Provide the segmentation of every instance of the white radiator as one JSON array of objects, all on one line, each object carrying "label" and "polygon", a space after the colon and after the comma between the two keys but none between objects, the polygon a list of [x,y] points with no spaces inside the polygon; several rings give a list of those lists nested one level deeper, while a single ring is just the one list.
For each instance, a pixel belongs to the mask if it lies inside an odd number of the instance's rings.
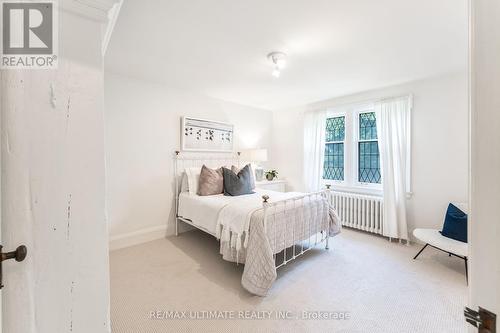
[{"label": "white radiator", "polygon": [[330,204],[336,209],[343,226],[354,228],[365,231],[378,234],[382,234],[383,210],[383,197],[364,195],[344,192],[330,191],[329,196]]}]

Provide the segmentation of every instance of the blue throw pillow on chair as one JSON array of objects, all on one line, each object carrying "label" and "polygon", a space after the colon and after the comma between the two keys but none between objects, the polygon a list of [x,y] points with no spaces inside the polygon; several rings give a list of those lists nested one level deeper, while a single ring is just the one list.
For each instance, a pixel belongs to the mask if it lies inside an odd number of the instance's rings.
[{"label": "blue throw pillow on chair", "polygon": [[443,227],[441,234],[446,237],[450,238],[467,243],[467,215],[457,207],[450,203],[447,210]]}]

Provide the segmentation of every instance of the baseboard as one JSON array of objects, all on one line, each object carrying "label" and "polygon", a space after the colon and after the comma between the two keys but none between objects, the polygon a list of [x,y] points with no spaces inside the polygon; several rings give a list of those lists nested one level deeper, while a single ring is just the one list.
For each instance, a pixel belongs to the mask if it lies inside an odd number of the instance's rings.
[{"label": "baseboard", "polygon": [[166,237],[166,225],[161,225],[159,226],[151,227],[128,233],[110,236],[109,241],[109,250],[111,251],[132,246]]}]

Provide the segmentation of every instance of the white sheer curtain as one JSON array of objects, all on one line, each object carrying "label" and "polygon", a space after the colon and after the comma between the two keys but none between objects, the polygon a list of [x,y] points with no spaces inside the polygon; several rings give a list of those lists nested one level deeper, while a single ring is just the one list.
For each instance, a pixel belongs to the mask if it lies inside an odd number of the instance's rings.
[{"label": "white sheer curtain", "polygon": [[325,138],[326,111],[314,111],[306,112],[304,116],[304,179],[306,191],[311,192],[320,190],[322,177],[324,160]]},{"label": "white sheer curtain", "polygon": [[409,180],[410,128],[412,100],[411,96],[404,96],[395,98],[387,99],[377,102],[375,106],[380,155],[384,202],[384,209],[383,232],[384,236],[408,240],[408,233],[406,213],[406,193],[410,191],[409,186]]}]

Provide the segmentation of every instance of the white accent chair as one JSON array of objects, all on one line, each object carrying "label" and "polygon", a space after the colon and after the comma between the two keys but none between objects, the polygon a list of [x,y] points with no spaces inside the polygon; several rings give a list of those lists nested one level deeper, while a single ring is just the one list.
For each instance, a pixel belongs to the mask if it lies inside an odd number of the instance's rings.
[{"label": "white accent chair", "polygon": [[[413,259],[417,259],[417,258],[424,250],[428,246],[430,246],[447,253],[451,256],[455,256],[464,260],[465,262],[465,267],[466,279],[468,282],[468,244],[463,242],[452,239],[441,235],[440,230],[436,229],[430,229],[418,228],[413,231],[414,237],[425,243],[424,247],[417,253]],[[457,207],[463,211],[463,212],[468,213],[467,204],[459,203],[452,203]]]}]

